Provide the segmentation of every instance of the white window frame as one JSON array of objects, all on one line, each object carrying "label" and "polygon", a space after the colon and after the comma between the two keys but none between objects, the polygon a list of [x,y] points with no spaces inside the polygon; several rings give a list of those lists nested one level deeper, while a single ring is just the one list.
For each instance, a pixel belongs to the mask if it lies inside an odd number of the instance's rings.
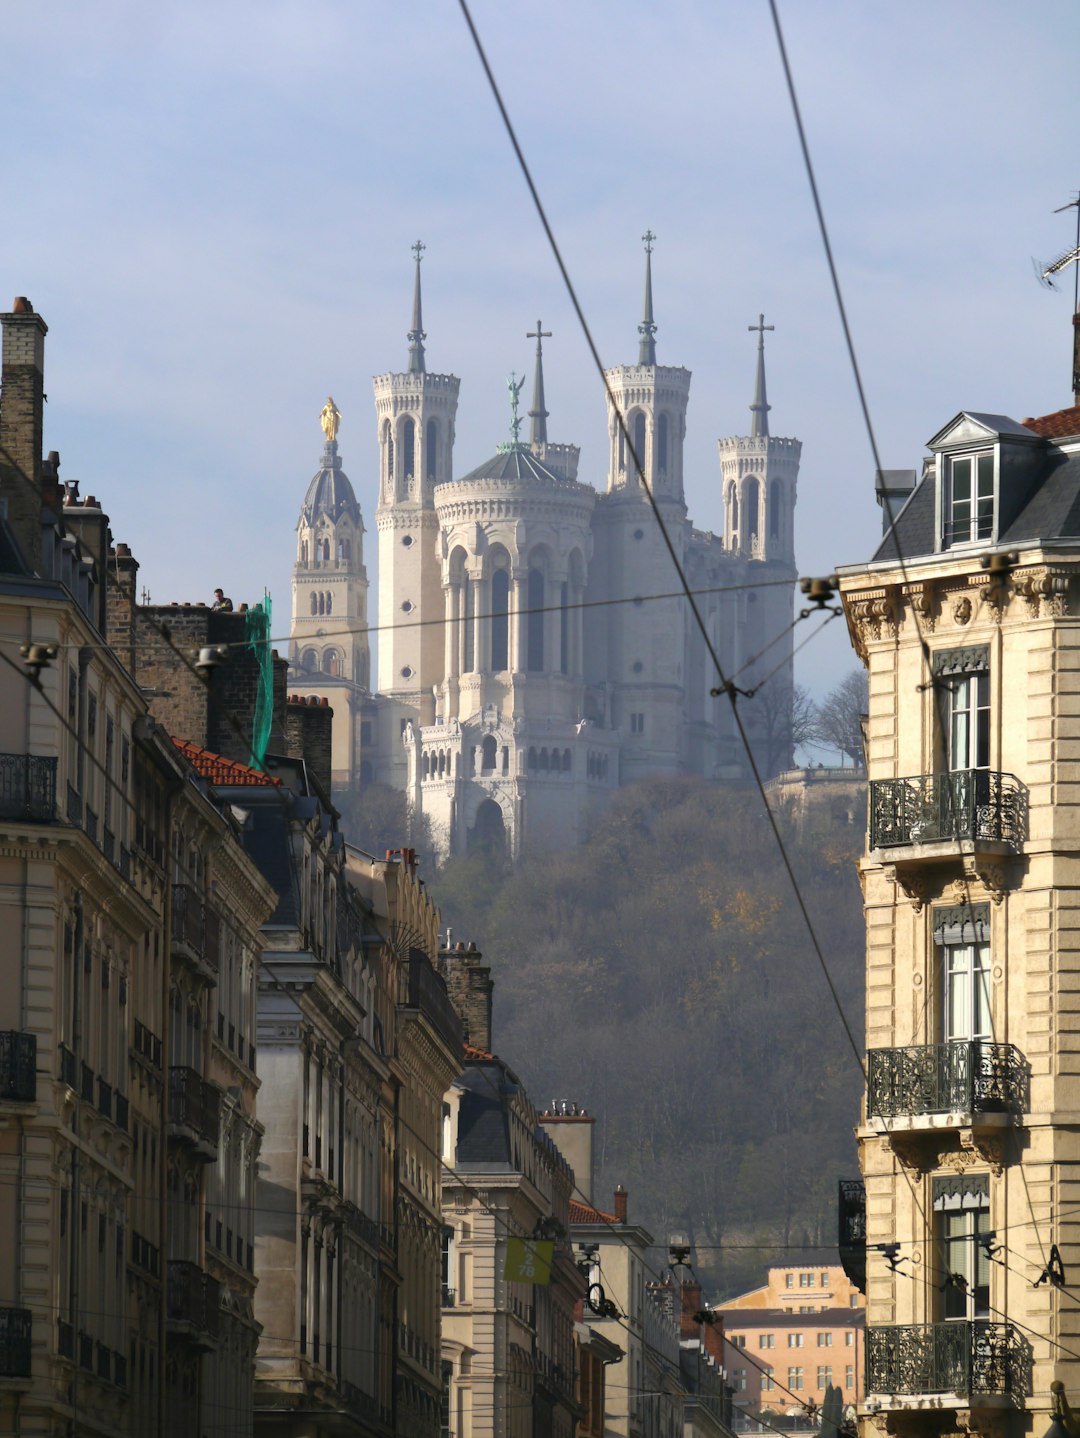
[{"label": "white window frame", "polygon": [[[950,549],[967,544],[987,543],[992,539],[996,512],[996,457],[993,449],[979,449],[947,456],[945,463],[946,472],[942,498],[943,548]],[[968,492],[966,498],[956,499],[957,471],[963,467],[966,471],[962,480]]]}]

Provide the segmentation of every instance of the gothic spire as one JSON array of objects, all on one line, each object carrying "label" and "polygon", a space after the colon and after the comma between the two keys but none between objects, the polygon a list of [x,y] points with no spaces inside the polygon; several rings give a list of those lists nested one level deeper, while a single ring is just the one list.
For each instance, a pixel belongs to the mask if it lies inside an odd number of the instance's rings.
[{"label": "gothic spire", "polygon": [[764,315],[760,313],[758,326],[749,326],[748,330],[759,334],[754,400],[750,407],[753,417],[752,422],[751,437],[769,437],[768,421],[768,413],[771,407],[767,404],[764,356],[764,334],[766,330],[774,331],[776,326],[764,324]]},{"label": "gothic spire", "polygon": [[537,332],[527,332],[527,338],[535,337],[537,341],[532,406],[528,416],[531,420],[530,444],[534,448],[547,443],[547,424],[548,412],[545,407],[545,400],[542,361],[542,338],[551,337],[551,332],[542,331],[542,321],[537,320]]},{"label": "gothic spire", "polygon": [[643,320],[638,329],[640,340],[638,365],[656,366],[655,336],[657,327],[653,317],[653,307],[651,265],[651,254],[656,235],[648,228],[642,238],[645,245],[646,257],[646,267]]},{"label": "gothic spire", "polygon": [[420,268],[422,255],[426,247],[419,239],[412,247],[415,258],[415,272],[412,325],[408,334],[409,348],[408,373],[424,373],[426,368],[423,341],[426,337],[422,327],[421,285]]}]

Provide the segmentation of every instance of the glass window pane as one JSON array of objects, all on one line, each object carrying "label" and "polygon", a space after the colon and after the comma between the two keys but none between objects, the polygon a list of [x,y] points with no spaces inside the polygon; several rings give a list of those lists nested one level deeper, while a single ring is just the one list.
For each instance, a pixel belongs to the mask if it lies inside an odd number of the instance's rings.
[{"label": "glass window pane", "polygon": [[954,459],[952,466],[952,494],[954,505],[959,501],[970,501],[971,493],[971,459]]}]

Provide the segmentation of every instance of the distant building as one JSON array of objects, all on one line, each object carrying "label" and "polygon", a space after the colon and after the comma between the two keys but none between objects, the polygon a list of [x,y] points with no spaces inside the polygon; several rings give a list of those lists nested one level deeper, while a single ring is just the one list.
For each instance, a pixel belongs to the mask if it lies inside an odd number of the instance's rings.
[{"label": "distant building", "polygon": [[638,361],[608,370],[607,478],[600,491],[595,461],[580,478],[578,446],[549,440],[540,327],[529,336],[537,341],[528,441],[520,436],[516,388],[510,439],[464,476],[455,476],[452,457],[460,380],[426,369],[418,258],[407,369],[374,380],[378,443],[379,634],[377,683],[370,678],[364,526],[354,489],[342,470],[335,424],[326,429],[323,457],[301,505],[294,571],[289,685],[296,693],[329,698],[346,722],[335,741],[334,784],[350,792],[375,779],[405,792],[415,812],[426,814],[443,855],[478,846],[506,854],[578,843],[615,788],[638,778],[683,774],[712,779],[742,775],[745,762],[726,697],[712,693],[718,680],[679,586],[667,547],[635,467],[635,451],[725,669],[747,687],[769,670],[771,703],[746,706],[745,718],[761,768],[771,774],[791,764],[791,639],[782,637],[790,621],[795,580],[794,519],[801,442],[769,433],[761,325],[751,433],[718,442],[724,537],[696,529],[686,513],[682,459],[691,372],[657,363],[649,239]]}]

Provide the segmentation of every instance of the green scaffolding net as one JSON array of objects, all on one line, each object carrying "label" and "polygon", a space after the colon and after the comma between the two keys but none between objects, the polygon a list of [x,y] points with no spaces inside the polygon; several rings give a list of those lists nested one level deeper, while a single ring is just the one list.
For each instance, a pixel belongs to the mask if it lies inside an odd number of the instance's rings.
[{"label": "green scaffolding net", "polygon": [[273,707],[273,673],[270,641],[271,631],[271,599],[268,591],[264,591],[263,601],[250,607],[245,613],[245,636],[247,649],[253,654],[257,668],[257,675],[253,722],[250,766],[258,770],[263,770],[272,725]]}]

